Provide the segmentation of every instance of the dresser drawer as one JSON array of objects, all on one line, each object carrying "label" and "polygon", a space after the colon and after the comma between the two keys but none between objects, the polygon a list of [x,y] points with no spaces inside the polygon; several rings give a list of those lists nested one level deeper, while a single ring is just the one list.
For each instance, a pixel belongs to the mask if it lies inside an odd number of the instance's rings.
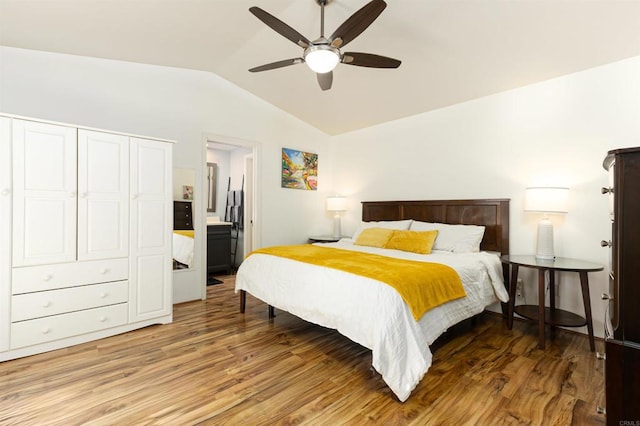
[{"label": "dresser drawer", "polygon": [[127,323],[128,303],[120,304],[36,319],[18,322],[11,324],[11,349],[19,348],[47,342],[123,325]]},{"label": "dresser drawer", "polygon": [[89,284],[128,280],[128,258],[114,259],[44,265],[14,268],[12,270],[12,294],[18,294],[72,287]]},{"label": "dresser drawer", "polygon": [[128,298],[128,281],[114,282],[38,292],[22,294],[12,296],[12,303],[11,318],[12,322],[22,321],[37,318],[111,305],[127,302]]}]

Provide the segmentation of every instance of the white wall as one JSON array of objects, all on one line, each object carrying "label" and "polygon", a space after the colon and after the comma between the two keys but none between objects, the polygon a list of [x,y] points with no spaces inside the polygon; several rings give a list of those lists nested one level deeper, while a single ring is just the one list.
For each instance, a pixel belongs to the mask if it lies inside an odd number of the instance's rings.
[{"label": "white wall", "polygon": [[[204,134],[224,135],[257,143],[260,147],[259,179],[261,183],[258,203],[260,226],[259,242],[263,245],[304,242],[317,223],[311,212],[324,210],[324,191],[295,191],[280,188],[280,154],[282,146],[317,152],[321,158],[328,158],[327,135],[259,99],[211,73],[92,58],[0,47],[0,111],[7,113],[179,141],[174,150],[174,167],[196,169],[195,210],[205,212],[203,180]],[[194,260],[194,268],[174,275],[174,302],[199,299],[204,285],[200,272],[206,260],[201,256]],[[196,235],[204,235],[202,226],[196,218]],[[196,242],[196,252],[204,253],[203,240]]]},{"label": "white wall", "polygon": [[[557,256],[578,258],[598,262],[606,266],[605,271],[589,274],[595,333],[602,337],[604,309],[600,294],[608,289],[608,250],[600,247],[600,240],[610,237],[607,198],[600,194],[600,188],[608,185],[607,175],[601,164],[609,149],[640,145],[640,56],[627,60],[374,127],[331,138],[331,160],[337,192],[349,197],[350,207],[342,225],[346,234],[352,233],[361,216],[360,200],[510,198],[510,242],[512,255],[535,253],[535,235],[540,215],[524,212],[524,189],[531,184],[558,183],[570,187],[570,212],[564,217],[553,217]],[[583,314],[577,274],[562,273],[558,285],[560,308]],[[521,267],[525,282],[526,303],[537,303],[536,275]]]},{"label": "white wall", "polygon": [[185,201],[184,196],[184,186],[190,186],[193,188],[195,185],[195,169],[191,168],[175,168],[173,171],[173,201]]},{"label": "white wall", "polygon": [[247,148],[240,148],[232,150],[230,153],[231,178],[230,187],[231,190],[242,190],[246,189],[246,183],[243,182],[244,178],[245,156],[249,155],[251,154],[251,150]]}]

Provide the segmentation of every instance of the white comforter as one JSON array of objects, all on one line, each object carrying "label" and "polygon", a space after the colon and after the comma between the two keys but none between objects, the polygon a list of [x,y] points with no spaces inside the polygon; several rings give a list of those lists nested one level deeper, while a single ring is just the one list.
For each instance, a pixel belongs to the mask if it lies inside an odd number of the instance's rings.
[{"label": "white comforter", "polygon": [[452,325],[479,313],[487,306],[499,300],[506,303],[508,295],[503,283],[501,262],[496,254],[483,252],[479,253],[455,254],[448,252],[434,252],[428,256],[394,250],[357,246],[349,238],[326,246],[415,260],[443,263],[455,269],[461,278],[467,297],[441,305],[429,311],[417,322],[400,296],[393,288],[381,282],[337,270],[264,254],[253,254],[241,264],[236,277],[236,291],[243,290],[273,306],[291,313],[307,321],[338,330],[341,334],[372,350],[372,364],[399,399],[405,401],[431,365],[432,357],[429,345]]},{"label": "white comforter", "polygon": [[194,238],[193,238],[173,232],[172,251],[172,257],[177,261],[190,267],[193,261],[194,247]]}]

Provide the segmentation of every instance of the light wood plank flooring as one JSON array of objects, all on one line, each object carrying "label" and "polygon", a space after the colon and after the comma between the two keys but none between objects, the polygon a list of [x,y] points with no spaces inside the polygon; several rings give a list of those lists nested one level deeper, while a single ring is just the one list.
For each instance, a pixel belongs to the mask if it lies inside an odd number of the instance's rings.
[{"label": "light wood plank flooring", "polygon": [[376,372],[371,371],[371,352],[330,330],[307,323],[281,310],[273,321],[268,320],[266,306],[249,295],[246,315],[238,314],[237,296],[233,290],[233,276],[219,285],[208,287],[209,299],[177,305],[174,310],[175,323],[155,326],[106,339],[0,364],[0,425],[185,425],[202,424],[257,425],[270,424],[499,425],[503,424],[562,425],[604,424],[604,418],[596,414],[596,405],[604,403],[603,366],[589,350],[587,336],[560,331],[544,352],[537,348],[536,325],[516,321],[513,331],[508,331],[500,316],[484,313],[474,330],[446,344],[435,354],[433,366],[405,404],[398,402]]}]

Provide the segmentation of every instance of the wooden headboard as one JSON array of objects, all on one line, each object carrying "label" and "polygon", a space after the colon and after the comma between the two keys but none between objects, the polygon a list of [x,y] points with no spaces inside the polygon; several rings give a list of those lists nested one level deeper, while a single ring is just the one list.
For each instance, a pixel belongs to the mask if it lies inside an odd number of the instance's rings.
[{"label": "wooden headboard", "polygon": [[363,202],[362,221],[401,220],[411,219],[419,221],[456,224],[481,225],[486,227],[480,250],[498,252],[502,254],[509,254],[509,199],[477,199],[473,200],[434,200],[412,201],[369,201]]}]

